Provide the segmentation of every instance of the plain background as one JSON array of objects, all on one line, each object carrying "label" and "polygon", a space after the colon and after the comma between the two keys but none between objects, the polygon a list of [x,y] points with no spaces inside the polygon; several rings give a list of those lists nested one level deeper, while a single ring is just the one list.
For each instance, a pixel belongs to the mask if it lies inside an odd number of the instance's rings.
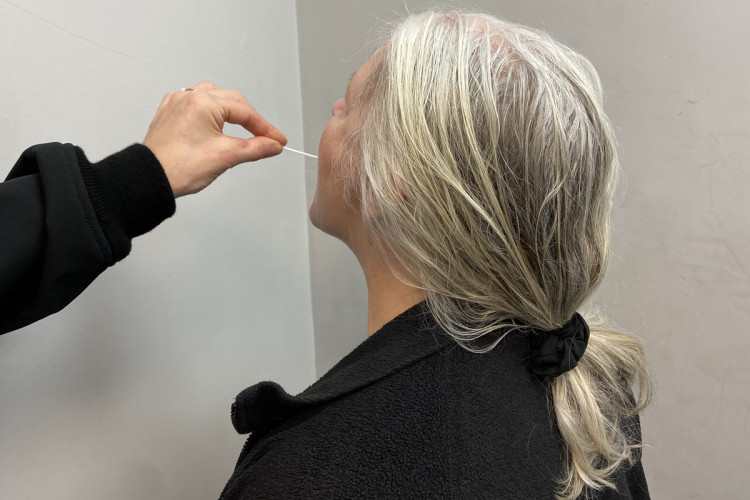
[{"label": "plain background", "polygon": [[[132,254],[104,274],[63,312],[22,330],[0,336],[0,499],[216,499],[231,473],[245,439],[230,424],[230,405],[240,390],[261,380],[276,380],[293,393],[303,389],[315,379],[307,241],[307,221],[302,158],[291,154],[233,169],[199,195],[178,199],[176,214],[151,233],[134,240]],[[11,3],[0,1],[0,138],[0,176],[4,176],[24,148],[40,142],[56,141],[78,143],[94,161],[142,139],[163,95],[207,78],[220,86],[238,89],[296,145],[302,142],[296,10],[293,0],[253,1],[141,0],[122,2],[91,0],[18,0]]]},{"label": "plain background", "polygon": [[[291,394],[305,388],[366,337],[366,289],[356,261],[342,244],[308,228],[305,214],[315,183],[314,161],[288,155],[234,169],[200,195],[179,199],[177,215],[135,242],[132,256],[108,271],[65,311],[26,329],[0,337],[0,498],[217,498],[244,440],[234,433],[227,414],[233,397],[243,388],[264,379],[279,381]],[[743,0],[713,2],[596,0],[523,2],[517,1],[445,2],[441,5],[475,8],[546,30],[593,61],[607,90],[607,108],[617,128],[624,176],[614,218],[613,255],[608,279],[595,299],[617,323],[641,336],[657,380],[656,402],[642,415],[645,442],[644,462],[653,498],[743,498],[750,487],[745,471],[750,468],[750,363],[745,339],[750,321],[750,243],[748,153],[750,69],[746,59],[748,4]],[[80,144],[94,161],[142,138],[163,93],[206,79],[240,90],[297,145],[313,153],[333,102],[343,94],[348,77],[371,55],[384,23],[435,4],[428,2],[327,0],[198,2],[166,0],[103,4],[95,1],[0,0],[0,114],[2,176],[26,146],[50,140]]]}]

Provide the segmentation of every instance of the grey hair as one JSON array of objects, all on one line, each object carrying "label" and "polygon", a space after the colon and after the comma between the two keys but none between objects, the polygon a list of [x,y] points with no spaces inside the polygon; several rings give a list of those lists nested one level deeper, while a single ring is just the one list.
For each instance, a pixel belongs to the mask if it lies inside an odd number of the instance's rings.
[{"label": "grey hair", "polygon": [[[585,302],[604,278],[609,250],[610,213],[618,167],[614,131],[603,110],[603,94],[598,75],[588,60],[540,31],[484,15],[449,12],[427,12],[404,20],[372,58],[373,68],[356,97],[360,111],[359,127],[346,138],[343,151],[349,174],[347,191],[360,204],[367,229],[400,279],[423,290],[430,309],[439,325],[465,349],[482,354],[494,348],[510,330],[559,329]],[[610,476],[624,463],[634,464],[642,445],[627,432],[627,423],[650,401],[651,381],[641,344],[632,335],[618,331],[588,313],[591,336],[587,350],[576,368],[552,380],[548,391],[568,461],[559,481],[558,498],[569,499],[614,485]]]}]

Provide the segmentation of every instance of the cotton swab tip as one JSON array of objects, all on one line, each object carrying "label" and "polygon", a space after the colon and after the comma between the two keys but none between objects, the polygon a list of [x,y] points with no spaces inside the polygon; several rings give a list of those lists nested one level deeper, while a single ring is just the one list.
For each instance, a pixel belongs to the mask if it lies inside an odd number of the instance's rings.
[{"label": "cotton swab tip", "polygon": [[297,150],[287,147],[283,147],[283,149],[295,153],[305,156],[315,159],[319,158],[318,157],[309,153]]}]

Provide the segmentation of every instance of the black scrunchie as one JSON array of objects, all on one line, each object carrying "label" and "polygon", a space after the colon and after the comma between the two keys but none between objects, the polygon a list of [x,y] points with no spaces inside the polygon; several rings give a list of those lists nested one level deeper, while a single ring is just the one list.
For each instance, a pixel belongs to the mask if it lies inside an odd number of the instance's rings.
[{"label": "black scrunchie", "polygon": [[589,328],[583,317],[576,312],[571,319],[558,330],[535,332],[530,335],[530,367],[533,373],[538,375],[555,377],[574,368],[585,351],[590,334]]}]

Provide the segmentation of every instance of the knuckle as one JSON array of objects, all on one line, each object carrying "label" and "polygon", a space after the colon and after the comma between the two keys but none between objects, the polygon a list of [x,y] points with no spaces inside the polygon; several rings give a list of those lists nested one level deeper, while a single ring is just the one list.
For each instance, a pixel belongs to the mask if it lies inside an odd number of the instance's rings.
[{"label": "knuckle", "polygon": [[203,88],[204,87],[207,89],[215,89],[218,87],[211,82],[207,80],[203,80],[197,85]]},{"label": "knuckle", "polygon": [[195,106],[200,106],[205,104],[210,98],[207,93],[199,92],[190,92],[186,94],[183,99],[189,104]]},{"label": "knuckle", "polygon": [[242,102],[243,98],[242,94],[238,91],[233,89],[221,89],[220,95],[222,98],[237,102]]}]

